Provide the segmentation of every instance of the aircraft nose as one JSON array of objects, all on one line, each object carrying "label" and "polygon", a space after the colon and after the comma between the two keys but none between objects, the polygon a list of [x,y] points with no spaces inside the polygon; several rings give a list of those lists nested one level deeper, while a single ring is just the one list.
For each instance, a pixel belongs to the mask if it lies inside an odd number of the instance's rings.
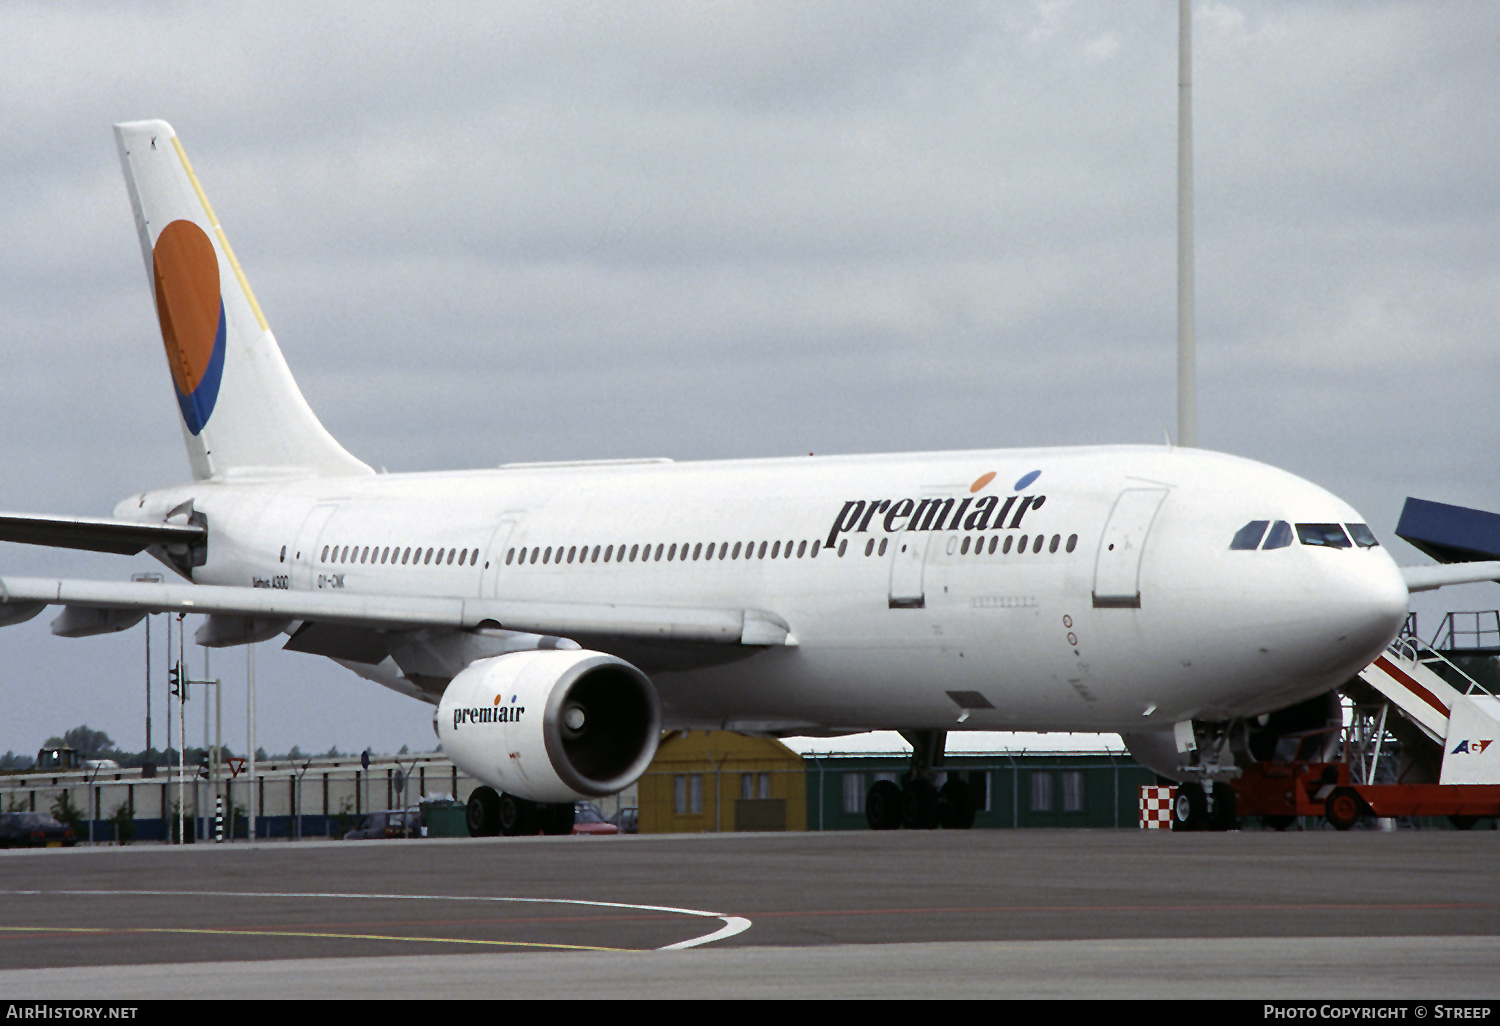
[{"label": "aircraft nose", "polygon": [[1354,672],[1373,661],[1398,633],[1406,618],[1409,601],[1408,591],[1399,569],[1383,548],[1360,553],[1347,553],[1360,561],[1348,574],[1342,574],[1327,609],[1335,626],[1336,649],[1339,655],[1347,658]]}]

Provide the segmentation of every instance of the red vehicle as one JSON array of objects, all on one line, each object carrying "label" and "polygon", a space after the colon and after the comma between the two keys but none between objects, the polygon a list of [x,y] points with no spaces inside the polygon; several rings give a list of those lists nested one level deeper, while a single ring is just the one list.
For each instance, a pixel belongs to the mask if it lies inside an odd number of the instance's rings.
[{"label": "red vehicle", "polygon": [[[1351,775],[1346,744],[1344,761],[1297,760],[1253,763],[1234,784],[1238,814],[1260,816],[1269,827],[1286,830],[1299,816],[1322,816],[1338,830],[1349,830],[1363,817],[1447,816],[1457,829],[1470,829],[1480,817],[1500,816],[1500,784],[1381,783],[1364,785]],[[1299,745],[1298,754],[1322,747],[1316,743]],[[1315,743],[1322,732],[1309,732],[1304,741]]]},{"label": "red vehicle", "polygon": [[590,801],[578,801],[574,807],[574,823],[572,831],[573,835],[586,834],[606,835],[619,833],[619,827],[615,824],[608,822]]}]

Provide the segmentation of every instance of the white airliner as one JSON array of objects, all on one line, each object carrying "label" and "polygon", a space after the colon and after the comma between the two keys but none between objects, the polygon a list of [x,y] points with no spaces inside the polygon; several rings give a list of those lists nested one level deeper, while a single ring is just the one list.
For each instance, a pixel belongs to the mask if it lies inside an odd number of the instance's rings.
[{"label": "white airliner", "polygon": [[182,421],[193,481],[127,497],[109,520],[0,514],[0,539],[123,553],[152,552],[188,583],[158,584],[7,578],[0,580],[0,624],[20,622],[57,603],[54,634],[76,637],[127,629],[150,611],[208,614],[196,638],[208,647],[251,643],[289,633],[288,649],[327,656],[363,676],[435,706],[435,730],[455,764],[484,783],[469,806],[476,833],[553,828],[574,799],[618,792],[646,770],[663,729],[711,728],[780,736],[900,729],[917,749],[907,784],[877,784],[867,798],[872,826],[967,826],[973,815],[963,783],[932,784],[948,730],[1119,731],[1143,762],[1196,788],[1204,808],[1222,807],[1220,779],[1245,728],[1342,685],[1377,656],[1399,631],[1411,589],[1497,577],[1500,563],[1400,570],[1351,506],[1303,479],[1252,461],[1189,448],[1117,446],[675,463],[663,460],[522,464],[455,473],[376,474],[329,436],[303,398],[172,128],[160,120],[114,127]]}]

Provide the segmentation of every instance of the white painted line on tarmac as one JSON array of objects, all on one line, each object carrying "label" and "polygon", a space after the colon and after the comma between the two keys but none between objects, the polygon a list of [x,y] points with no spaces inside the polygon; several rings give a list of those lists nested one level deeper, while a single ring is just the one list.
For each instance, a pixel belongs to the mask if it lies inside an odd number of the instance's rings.
[{"label": "white painted line on tarmac", "polygon": [[749,919],[741,917],[723,916],[725,926],[712,934],[664,946],[655,950],[661,951],[680,950],[696,947],[732,937],[749,929],[752,924]]},{"label": "white painted line on tarmac", "polygon": [[155,897],[165,896],[278,898],[301,899],[345,899],[557,904],[660,912],[723,920],[724,925],[714,932],[654,949],[659,951],[682,950],[712,943],[735,936],[748,930],[752,924],[750,919],[709,911],[676,907],[578,899],[536,898],[500,896],[428,895],[334,892],[290,892],[116,889],[8,889],[0,891],[0,896],[132,896]]}]

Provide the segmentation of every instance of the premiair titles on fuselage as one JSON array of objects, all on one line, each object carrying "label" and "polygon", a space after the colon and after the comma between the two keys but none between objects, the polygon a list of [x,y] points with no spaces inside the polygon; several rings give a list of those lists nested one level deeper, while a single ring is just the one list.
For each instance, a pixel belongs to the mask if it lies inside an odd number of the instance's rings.
[{"label": "premiair titles on fuselage", "polygon": [[1046,495],[1007,496],[1002,503],[998,496],[990,495],[976,499],[969,497],[958,500],[947,498],[847,500],[833,522],[825,544],[829,548],[836,547],[839,535],[851,532],[867,533],[874,518],[880,517],[878,524],[888,533],[908,531],[970,530],[974,531],[1018,529],[1027,511],[1040,509],[1046,501]]}]

